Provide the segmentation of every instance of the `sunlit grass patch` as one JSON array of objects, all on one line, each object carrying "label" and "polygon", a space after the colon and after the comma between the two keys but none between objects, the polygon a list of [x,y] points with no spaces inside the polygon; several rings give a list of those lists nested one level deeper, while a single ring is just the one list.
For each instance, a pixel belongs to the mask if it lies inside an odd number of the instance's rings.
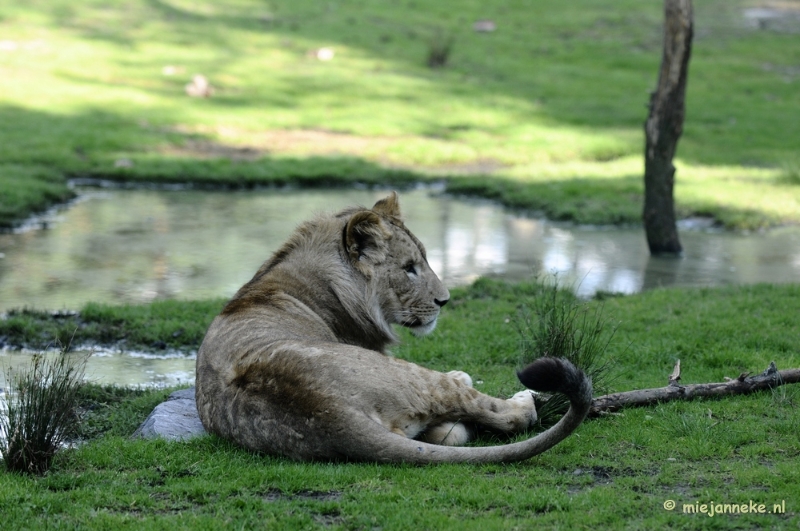
[{"label": "sunlit grass patch", "polygon": [[[182,181],[209,180],[229,160],[262,184],[270,184],[274,174],[258,170],[257,157],[350,157],[371,165],[412,170],[421,177],[478,174],[484,181],[517,177],[524,193],[484,191],[511,204],[582,222],[617,223],[638,222],[641,198],[628,184],[605,193],[595,179],[642,179],[641,160],[643,121],[660,60],[662,8],[628,0],[612,7],[598,2],[486,5],[478,1],[388,5],[370,0],[326,4],[308,0],[261,3],[243,0],[219,6],[209,2],[124,3],[36,1],[8,6],[0,23],[4,44],[0,61],[0,163],[46,167],[60,176],[103,176],[126,180],[128,174],[114,170],[115,161],[165,158],[164,171],[134,172],[132,177],[173,181],[169,159],[176,156],[200,159],[180,171]],[[677,155],[688,166],[790,168],[797,163],[796,79],[790,34],[748,27],[742,15],[747,2],[716,1],[697,7],[686,124]],[[678,174],[678,209],[685,214],[708,213],[730,227],[754,227],[799,220],[779,183],[728,187],[724,179],[705,181],[706,193],[679,187],[689,175]],[[30,201],[20,200],[0,189],[14,220],[57,200],[34,179],[13,184],[18,188],[29,186]],[[444,69],[426,66],[430,38],[438,31],[454,39]],[[197,73],[205,75],[215,89],[211,98],[189,98],[184,87]],[[496,30],[477,33],[472,23],[490,19]],[[296,142],[298,135],[320,133],[311,140]],[[329,60],[319,60],[319,49],[329,50]],[[790,169],[780,183],[794,183]],[[553,194],[539,186],[544,178]]]},{"label": "sunlit grass patch", "polygon": [[790,172],[779,168],[751,168],[735,166],[697,166],[679,163],[677,165],[675,193],[678,209],[686,214],[711,215],[724,226],[742,229],[756,229],[788,223],[796,223],[797,214],[800,210],[800,187],[791,181]]},{"label": "sunlit grass patch", "polygon": [[789,163],[785,164],[782,171],[780,180],[788,184],[793,185],[800,185],[800,162],[796,163]]}]

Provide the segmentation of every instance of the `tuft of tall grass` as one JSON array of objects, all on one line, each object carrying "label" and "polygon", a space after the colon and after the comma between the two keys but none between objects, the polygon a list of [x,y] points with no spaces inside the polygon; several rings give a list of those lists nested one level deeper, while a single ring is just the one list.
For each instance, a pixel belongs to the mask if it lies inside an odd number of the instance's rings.
[{"label": "tuft of tall grass", "polygon": [[431,68],[442,68],[446,66],[449,60],[452,50],[454,42],[454,36],[450,33],[437,27],[433,32],[428,42],[428,50],[427,65]]},{"label": "tuft of tall grass", "polygon": [[0,452],[7,470],[20,473],[43,474],[50,468],[54,454],[64,443],[77,434],[79,425],[76,413],[80,390],[84,383],[85,366],[89,356],[67,355],[65,348],[54,358],[49,359],[43,354],[33,354],[30,366],[22,370],[7,369],[5,374],[8,385],[4,391],[6,403],[7,415],[0,415]]},{"label": "tuft of tall grass", "polygon": [[[521,362],[526,365],[541,357],[555,357],[567,359],[591,378],[595,393],[604,394],[608,391],[610,383],[609,371],[611,362],[606,355],[607,348],[615,335],[616,327],[609,324],[602,314],[602,306],[591,307],[578,299],[571,291],[559,289],[557,284],[543,285],[541,293],[530,299],[531,305],[522,307],[516,324],[521,338]],[[551,425],[562,417],[569,407],[568,399],[561,394],[537,399],[537,411],[541,425]]]}]

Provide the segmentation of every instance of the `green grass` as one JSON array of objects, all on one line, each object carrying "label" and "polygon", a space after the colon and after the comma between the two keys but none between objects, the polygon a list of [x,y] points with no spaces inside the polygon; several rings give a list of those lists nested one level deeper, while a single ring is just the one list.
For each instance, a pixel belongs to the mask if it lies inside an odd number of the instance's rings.
[{"label": "green grass", "polygon": [[0,164],[0,191],[2,191],[2,200],[0,200],[0,228],[12,226],[34,212],[41,212],[54,203],[65,201],[73,197],[75,193],[68,188],[67,184],[62,175],[52,168],[36,165],[12,164]]},{"label": "green grass", "polygon": [[[40,479],[0,473],[0,505],[7,527],[193,529],[214,527],[440,529],[511,529],[515,528],[572,529],[720,529],[795,528],[800,522],[800,473],[795,463],[800,455],[797,385],[752,395],[669,403],[587,421],[575,434],[550,451],[525,463],[503,466],[446,466],[424,467],[359,464],[297,463],[278,458],[254,455],[217,438],[207,437],[188,442],[133,441],[126,438],[166,391],[126,393],[93,387],[82,396],[88,402],[89,443],[58,453],[50,472]],[[586,303],[589,311],[599,310],[618,329],[608,350],[615,390],[664,386],[676,358],[682,361],[684,383],[717,382],[745,371],[761,372],[773,359],[781,369],[800,366],[798,346],[800,286],[761,285],[712,289],[660,289],[633,296],[606,297]],[[515,321],[543,290],[536,284],[513,285],[480,279],[473,287],[456,289],[435,333],[422,339],[405,334],[394,354],[439,370],[463,369],[472,375],[481,391],[507,396],[519,389],[513,374],[523,354]],[[771,508],[785,500],[786,514],[684,515],[682,506],[709,503],[748,504],[751,500]],[[117,308],[119,330],[138,329],[160,304]],[[206,325],[213,314],[214,303],[185,303],[176,317]],[[92,308],[94,314],[115,312],[114,307]],[[667,499],[678,503],[674,511],[663,509]]]},{"label": "green grass", "polygon": [[78,411],[81,421],[78,426],[78,440],[87,440],[102,437],[129,437],[138,427],[155,406],[167,399],[170,391],[165,389],[133,388],[127,388],[111,385],[99,385],[85,382],[78,393]]},{"label": "green grass", "polygon": [[149,305],[109,305],[90,303],[84,306],[78,314],[53,314],[46,311],[22,309],[9,311],[5,319],[0,320],[0,337],[7,343],[16,347],[40,350],[57,345],[66,345],[68,349],[89,344],[113,345],[128,350],[155,349],[197,349],[211,321],[221,310],[225,300],[214,300],[193,302],[170,300],[159,301]]},{"label": "green grass", "polygon": [[[628,0],[524,3],[518,0],[418,2],[284,0],[211,2],[129,0],[125,2],[34,0],[0,6],[0,33],[5,44],[0,54],[0,223],[6,227],[66,196],[65,177],[91,177],[130,181],[197,182],[206,185],[397,183],[445,177],[451,192],[490,196],[513,206],[541,211],[555,218],[595,223],[638,223],[641,212],[643,128],[649,91],[654,88],[661,51],[662,4]],[[690,68],[686,130],[679,146],[676,196],[680,215],[712,215],[729,227],[750,228],[800,221],[800,189],[797,180],[800,101],[795,34],[747,28],[741,15],[747,0],[713,0],[696,5],[696,35]],[[438,32],[454,37],[447,67],[432,70],[425,65],[431,41]],[[188,98],[183,87],[196,72],[206,75],[217,90],[209,99]],[[474,33],[472,22],[486,18],[496,21],[497,32]],[[308,53],[324,45],[335,51],[332,61],[319,61]]]}]

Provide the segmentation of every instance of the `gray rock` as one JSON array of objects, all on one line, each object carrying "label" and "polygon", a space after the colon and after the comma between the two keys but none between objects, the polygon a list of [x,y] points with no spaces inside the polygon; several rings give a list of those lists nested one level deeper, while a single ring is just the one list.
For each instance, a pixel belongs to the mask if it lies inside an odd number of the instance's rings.
[{"label": "gray rock", "polygon": [[186,440],[206,433],[199,418],[196,406],[195,395],[195,387],[173,392],[166,401],[158,405],[131,437],[136,438],[146,438],[150,439],[160,437],[170,440]]}]

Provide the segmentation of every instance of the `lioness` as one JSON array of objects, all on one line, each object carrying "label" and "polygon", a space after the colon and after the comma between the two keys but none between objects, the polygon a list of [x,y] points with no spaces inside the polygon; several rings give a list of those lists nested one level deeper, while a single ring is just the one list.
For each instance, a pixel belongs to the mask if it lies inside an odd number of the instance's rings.
[{"label": "lioness", "polygon": [[585,419],[591,400],[591,383],[585,375],[566,360],[542,357],[518,373],[520,381],[530,389],[566,393],[572,405],[567,413],[554,427],[524,442],[490,447],[454,447],[470,439],[469,426],[482,426],[508,433],[523,431],[537,419],[532,393],[524,391],[507,400],[490,397],[472,389],[469,376],[459,371],[442,374],[385,354],[384,349],[398,339],[391,325],[405,326],[418,335],[433,331],[441,308],[448,302],[449,292],[429,267],[423,245],[402,223],[396,192],[369,208],[353,208],[304,223],[237,293],[213,321],[198,352],[196,367],[196,400],[204,428],[253,450],[303,460],[317,459],[425,463],[458,462],[506,462],[526,459],[548,449],[570,434]]}]

